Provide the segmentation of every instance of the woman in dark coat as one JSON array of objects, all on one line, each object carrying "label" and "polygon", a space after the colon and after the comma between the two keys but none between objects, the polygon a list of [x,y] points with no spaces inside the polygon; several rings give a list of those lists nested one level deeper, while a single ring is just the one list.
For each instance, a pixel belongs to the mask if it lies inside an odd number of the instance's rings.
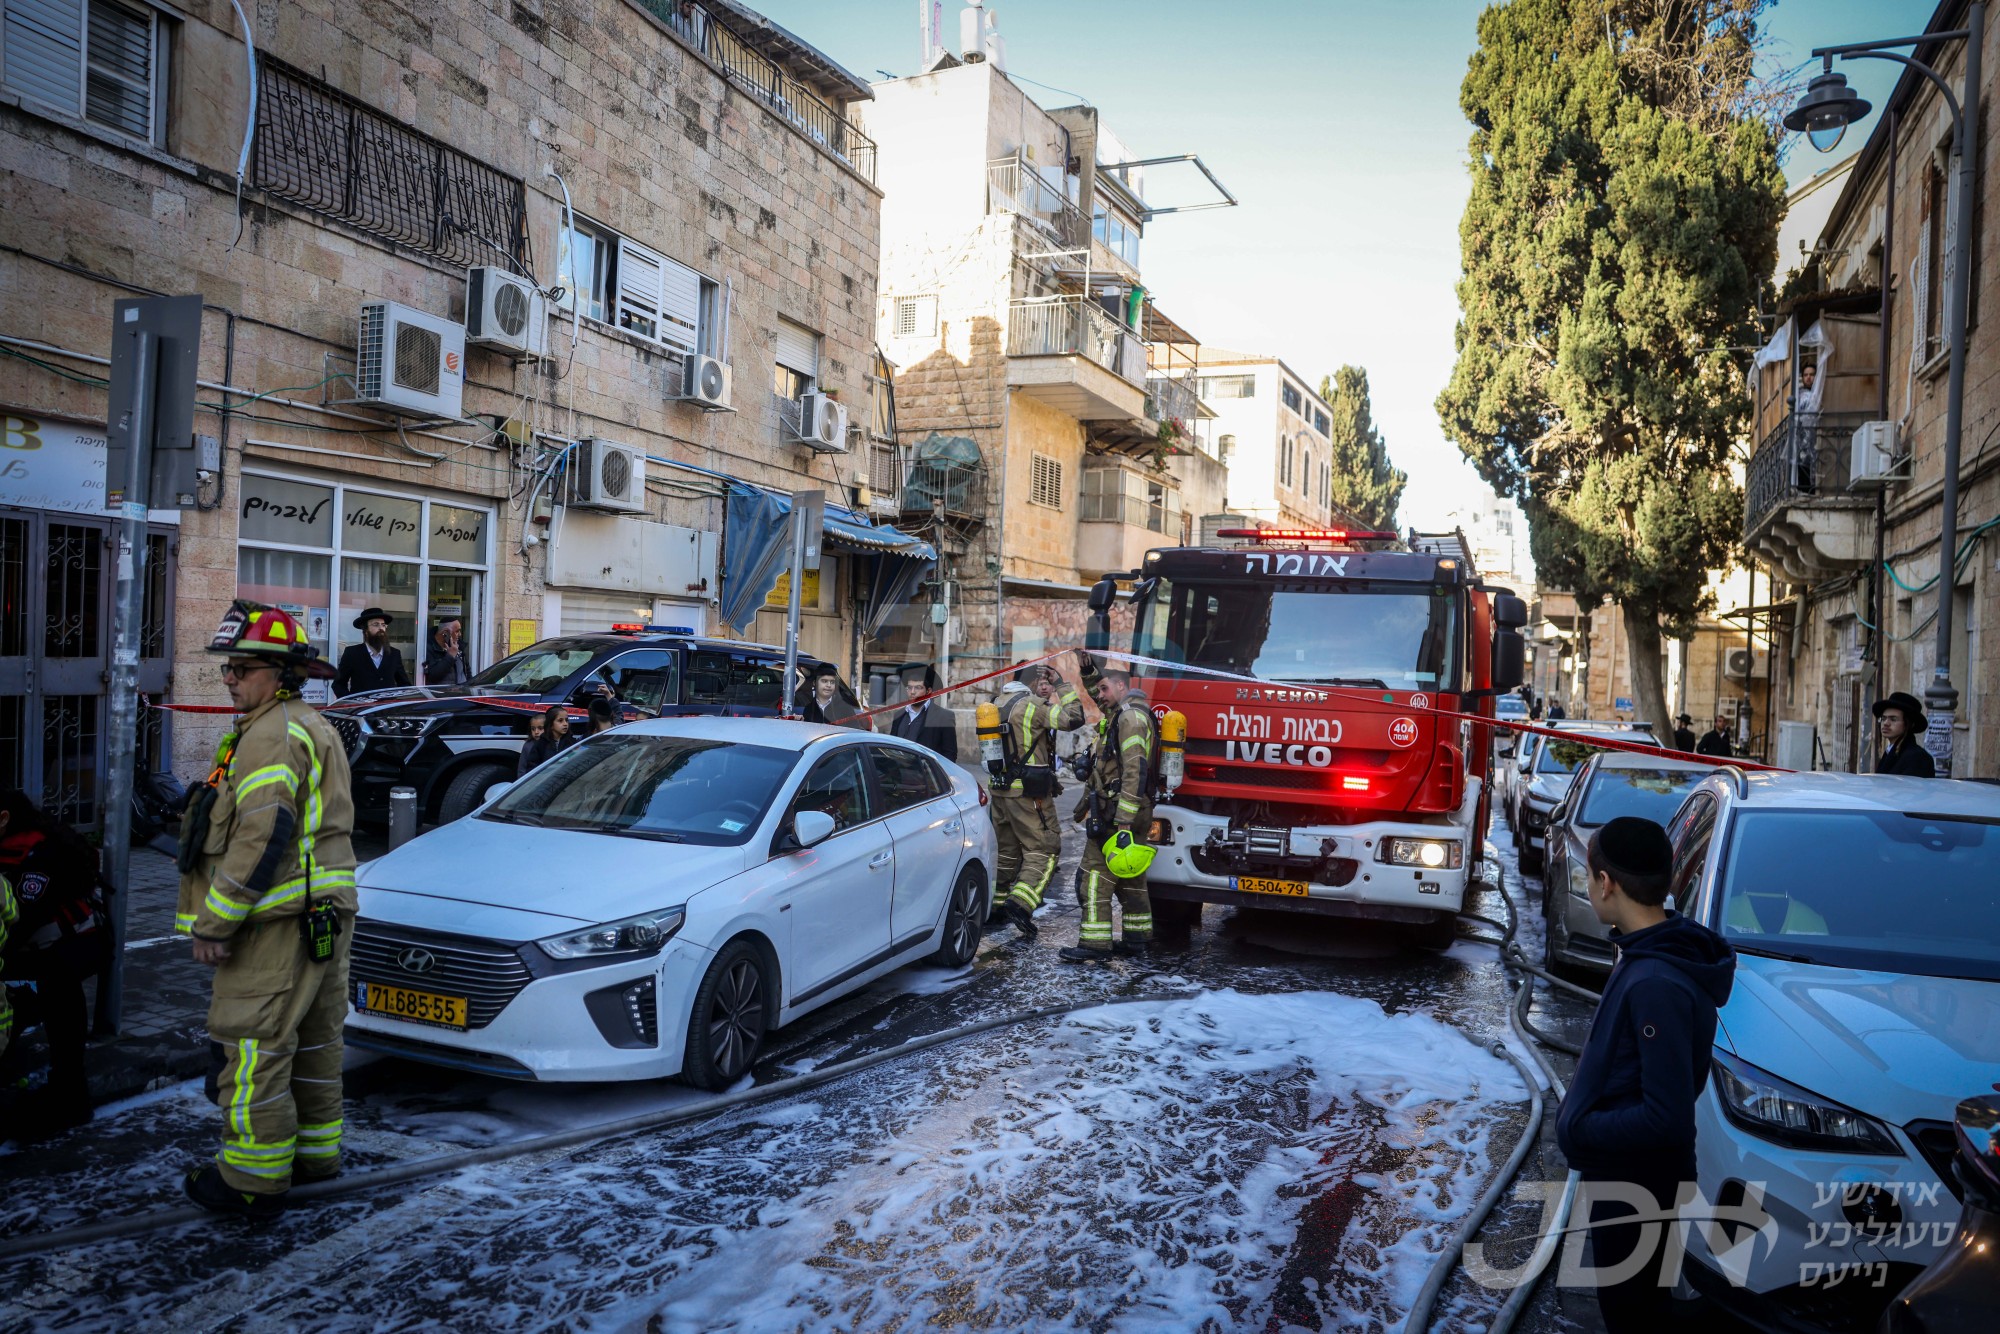
[{"label": "woman in dark coat", "polygon": [[562,704],[548,706],[539,720],[541,727],[523,747],[517,769],[517,778],[525,776],[532,770],[574,744],[575,739],[571,732],[567,711]]}]

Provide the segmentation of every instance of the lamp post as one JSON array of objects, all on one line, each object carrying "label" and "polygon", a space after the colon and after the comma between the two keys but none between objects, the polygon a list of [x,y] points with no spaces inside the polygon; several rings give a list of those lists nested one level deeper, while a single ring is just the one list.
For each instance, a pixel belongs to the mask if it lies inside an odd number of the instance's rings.
[{"label": "lamp post", "polygon": [[[1977,116],[1986,0],[1971,0],[1965,28],[1881,41],[1817,48],[1811,53],[1823,59],[1823,72],[1812,79],[1805,95],[1783,122],[1787,129],[1805,132],[1813,147],[1825,153],[1837,145],[1849,123],[1867,114],[1871,105],[1849,90],[1844,76],[1832,72],[1833,59],[1877,58],[1897,62],[1927,77],[1940,91],[1953,117],[1952,153],[1957,157],[1956,196],[1953,218],[1955,242],[1945,318],[1949,350],[1948,389],[1944,446],[1940,567],[1937,582],[1936,641],[1933,676],[1923,695],[1930,728],[1926,739],[1940,777],[1951,776],[1953,728],[1958,693],[1949,677],[1957,538],[1957,516],[1969,287],[1977,178],[1972,118]],[[1936,68],[1892,48],[1923,46],[1950,40],[1965,41],[1962,92],[1957,95]],[[1888,283],[1893,260],[1885,255],[1883,282]]]}]

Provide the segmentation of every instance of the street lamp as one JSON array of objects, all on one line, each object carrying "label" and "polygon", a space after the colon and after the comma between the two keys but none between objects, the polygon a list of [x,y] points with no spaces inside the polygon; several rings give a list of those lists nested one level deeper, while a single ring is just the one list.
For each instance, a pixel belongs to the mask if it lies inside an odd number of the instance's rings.
[{"label": "street lamp", "polygon": [[[1839,142],[1847,124],[1870,111],[1870,104],[1849,91],[1844,77],[1831,72],[1833,59],[1879,58],[1899,63],[1925,76],[1939,89],[1953,117],[1952,153],[1958,160],[1953,224],[1956,238],[1945,320],[1949,349],[1947,412],[1944,445],[1940,566],[1937,582],[1936,641],[1933,679],[1923,694],[1929,723],[1926,740],[1940,777],[1951,776],[1954,715],[1959,696],[1949,677],[1957,547],[1957,510],[1966,353],[1970,259],[1973,252],[1976,164],[1969,118],[1977,116],[1986,0],[1971,0],[1965,28],[1876,42],[1824,47],[1811,52],[1823,60],[1823,72],[1809,83],[1808,91],[1784,121],[1787,129],[1805,132],[1815,148],[1828,152]],[[1952,40],[1965,41],[1962,92],[1958,96],[1935,68],[1891,48],[1925,46]],[[1893,266],[1885,255],[1883,281],[1887,284]]]}]

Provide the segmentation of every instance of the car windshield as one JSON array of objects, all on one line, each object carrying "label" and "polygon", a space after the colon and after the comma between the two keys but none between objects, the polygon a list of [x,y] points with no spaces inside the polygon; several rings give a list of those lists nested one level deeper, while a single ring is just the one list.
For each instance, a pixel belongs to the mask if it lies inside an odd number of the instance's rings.
[{"label": "car windshield", "polygon": [[1529,716],[1529,709],[1526,703],[1514,696],[1503,696],[1496,700],[1496,717],[1525,718]]},{"label": "car windshield", "polygon": [[1740,814],[1724,861],[1714,925],[1739,950],[1841,967],[2000,981],[2000,818],[1858,810],[1750,810]]},{"label": "car windshield", "polygon": [[1586,826],[1600,826],[1617,817],[1630,816],[1642,817],[1664,825],[1671,820],[1686,793],[1705,776],[1704,771],[1687,769],[1600,767],[1591,780],[1576,823]]},{"label": "car windshield", "polygon": [[606,644],[603,638],[557,638],[543,641],[495,663],[472,678],[470,684],[494,689],[542,694],[554,689],[569,677],[586,666],[605,651]]},{"label": "car windshield", "polygon": [[586,831],[661,841],[719,845],[742,844],[756,828],[798,757],[790,750],[721,741],[614,732],[571,749],[536,770],[480,814],[480,818],[539,827]]},{"label": "car windshield", "polygon": [[1551,774],[1571,774],[1584,763],[1599,748],[1578,740],[1559,739],[1551,737],[1543,740],[1536,763],[1536,772]]},{"label": "car windshield", "polygon": [[1138,652],[1164,660],[1265,679],[1310,684],[1351,684],[1403,690],[1456,688],[1456,595],[1446,587],[1361,581],[1336,585],[1253,581],[1182,582],[1161,578],[1137,628]]}]

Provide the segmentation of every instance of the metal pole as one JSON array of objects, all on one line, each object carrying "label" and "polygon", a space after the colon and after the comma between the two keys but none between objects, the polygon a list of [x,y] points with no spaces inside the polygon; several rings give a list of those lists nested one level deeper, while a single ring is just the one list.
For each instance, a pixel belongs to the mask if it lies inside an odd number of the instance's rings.
[{"label": "metal pole", "polygon": [[148,509],[157,381],[158,344],[154,333],[142,329],[129,336],[136,338],[131,419],[126,436],[125,469],[116,565],[104,830],[107,876],[116,890],[111,899],[113,950],[96,1026],[100,1034],[116,1035],[122,1025],[123,955],[131,887],[130,868],[133,787],[138,723],[137,671],[142,627]]},{"label": "metal pole", "polygon": [[950,678],[951,643],[951,599],[952,581],[948,579],[942,582],[940,592],[942,606],[944,607],[944,619],[939,629],[940,657],[940,676],[942,684],[949,684]]},{"label": "metal pole", "polygon": [[[1897,266],[1894,248],[1894,219],[1897,191],[1899,112],[1893,107],[1889,110],[1886,169],[1879,345],[1878,418],[1889,421],[1890,403],[1889,378],[1892,338],[1892,288]],[[1869,584],[1873,657],[1874,697],[1879,700],[1887,693],[1887,658],[1889,643],[1886,631],[1886,590],[1883,569],[1885,557],[1886,486],[1875,487],[1874,560]],[[1859,772],[1858,757],[1862,750],[1850,737],[1850,771]]]},{"label": "metal pole", "polygon": [[389,798],[388,840],[390,849],[396,850],[415,837],[417,824],[417,790],[414,786],[398,785],[391,788]]},{"label": "metal pole", "polygon": [[1957,512],[1966,353],[1969,279],[1976,242],[1974,227],[1977,170],[1975,125],[1979,104],[1985,0],[1973,0],[1969,7],[1960,116],[1954,128],[1954,150],[1958,156],[1954,251],[1948,307],[1950,352],[1937,596],[1935,658],[1932,681],[1924,695],[1929,724],[1927,740],[1939,777],[1951,777],[1954,718],[1958,695],[1950,676],[1956,549],[1958,541]]},{"label": "metal pole", "polygon": [[798,689],[797,673],[805,540],[805,529],[803,507],[794,502],[791,513],[789,576],[784,678],[787,695],[783,716],[792,717],[800,716],[796,704]]}]

